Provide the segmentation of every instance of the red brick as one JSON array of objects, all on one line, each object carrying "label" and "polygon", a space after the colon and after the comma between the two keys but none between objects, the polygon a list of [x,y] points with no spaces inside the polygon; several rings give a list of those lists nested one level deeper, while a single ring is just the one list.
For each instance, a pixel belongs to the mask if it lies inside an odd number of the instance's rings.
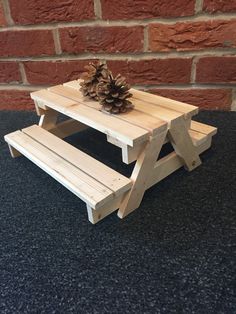
[{"label": "red brick", "polygon": [[53,39],[52,32],[48,30],[30,30],[28,31],[8,31],[0,32],[0,40],[1,44],[0,49],[0,56],[28,56],[47,55],[51,55],[55,53],[54,43]]},{"label": "red brick", "polygon": [[164,97],[165,97],[184,102],[194,105],[198,106],[202,109],[217,110],[230,110],[232,101],[232,90],[228,89],[154,89],[148,91]]},{"label": "red brick", "polygon": [[6,26],[7,22],[6,24],[6,21],[3,8],[2,2],[0,0],[0,28],[2,26]]},{"label": "red brick", "polygon": [[79,78],[82,72],[84,72],[84,66],[91,60],[80,60],[76,61],[57,61],[53,62],[51,61],[29,62],[24,63],[25,70],[28,82],[31,84],[58,84],[63,83],[67,81],[74,80]]},{"label": "red brick", "polygon": [[30,97],[30,93],[29,91],[17,90],[0,90],[0,110],[33,110],[34,106],[33,102]]},{"label": "red brick", "polygon": [[17,82],[21,82],[21,76],[19,70],[19,65],[15,62],[0,62],[0,83],[6,83]]},{"label": "red brick", "polygon": [[197,64],[196,73],[196,80],[197,82],[206,83],[230,83],[235,84],[236,82],[236,57],[206,57],[200,59]]},{"label": "red brick", "polygon": [[53,22],[66,21],[71,22],[92,19],[94,18],[93,0],[69,0],[65,1],[57,0],[49,1],[51,0],[39,0],[35,1],[29,0],[10,0],[11,15],[15,23],[24,25],[29,24],[37,24]]},{"label": "red brick", "polygon": [[211,13],[220,12],[235,12],[236,10],[236,0],[204,0],[203,6],[203,10]]},{"label": "red brick", "polygon": [[113,0],[101,0],[102,10],[102,15],[104,19],[108,19],[112,20],[119,19],[140,19],[160,17],[170,17],[189,16],[194,14],[195,0],[168,0],[170,1],[162,0],[119,0],[121,1]]},{"label": "red brick", "polygon": [[143,27],[139,26],[133,27],[129,27],[116,26],[112,27],[82,27],[66,28],[60,29],[61,44],[63,52],[71,53],[90,52],[107,52],[111,53],[120,52],[135,52],[142,51],[143,47]]},{"label": "red brick", "polygon": [[180,59],[174,58],[169,59],[157,59],[134,61],[109,61],[107,62],[110,69],[116,74],[120,73],[125,76],[130,84],[150,84],[183,83],[190,83],[191,68],[192,58],[184,58]]},{"label": "red brick", "polygon": [[210,20],[212,21],[190,22],[182,22],[174,24],[151,24],[149,28],[149,40],[150,44],[149,46],[150,50],[155,51],[171,51],[169,50],[186,51],[199,50],[209,48],[236,48],[236,20]]}]

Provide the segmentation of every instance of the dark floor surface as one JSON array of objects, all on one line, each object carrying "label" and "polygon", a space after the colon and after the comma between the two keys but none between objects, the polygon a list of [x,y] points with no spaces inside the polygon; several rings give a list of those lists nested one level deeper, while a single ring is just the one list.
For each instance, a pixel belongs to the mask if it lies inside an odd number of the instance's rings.
[{"label": "dark floor surface", "polygon": [[[183,168],[146,192],[140,208],[125,219],[121,220],[114,213],[95,226],[89,223],[84,203],[24,157],[12,159],[9,154],[7,145],[3,140],[3,135],[38,121],[35,113],[19,112],[0,112],[0,281],[0,313],[82,313],[181,313],[217,314],[236,313],[235,281],[236,269],[235,256],[236,222],[236,113],[210,112],[202,112],[198,115],[197,120],[217,126],[220,130],[214,138],[212,149],[202,155],[203,165],[188,174]],[[122,166],[119,149],[106,142],[104,136],[94,131],[85,131],[79,137],[70,139],[70,142],[79,143],[79,147],[116,169],[126,174],[130,173],[131,167]]]}]

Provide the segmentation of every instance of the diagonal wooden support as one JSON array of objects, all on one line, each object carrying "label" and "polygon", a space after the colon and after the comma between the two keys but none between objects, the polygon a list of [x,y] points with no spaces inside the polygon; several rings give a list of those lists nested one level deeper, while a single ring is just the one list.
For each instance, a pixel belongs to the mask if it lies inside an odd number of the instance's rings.
[{"label": "diagonal wooden support", "polygon": [[182,159],[187,170],[190,171],[194,169],[200,165],[201,161],[198,153],[196,147],[195,147],[187,129],[184,119],[179,119],[172,123],[171,123],[168,134],[169,139],[175,150],[178,156]]},{"label": "diagonal wooden support", "polygon": [[45,129],[45,130],[49,130],[56,126],[56,124],[58,116],[58,112],[52,109],[45,111],[45,114],[41,116],[39,122],[39,126]]},{"label": "diagonal wooden support", "polygon": [[123,218],[129,214],[137,208],[138,208],[141,202],[148,183],[150,177],[154,168],[155,164],[166,137],[167,130],[154,137],[150,137],[150,140],[144,148],[136,162],[134,169],[132,173],[131,178],[133,185],[131,189],[127,194],[122,201],[118,213],[118,217]]},{"label": "diagonal wooden support", "polygon": [[34,100],[35,106],[36,111],[38,116],[40,116],[39,125],[41,127],[45,129],[45,130],[49,130],[53,128],[55,128],[57,121],[58,116],[58,112],[48,107],[42,102],[41,102]]}]

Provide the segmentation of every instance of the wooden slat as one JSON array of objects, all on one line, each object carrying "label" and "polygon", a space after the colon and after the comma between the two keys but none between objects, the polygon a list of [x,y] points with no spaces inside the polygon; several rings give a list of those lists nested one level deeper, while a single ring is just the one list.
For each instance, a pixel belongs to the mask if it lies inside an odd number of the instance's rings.
[{"label": "wooden slat", "polygon": [[85,124],[94,128],[108,135],[110,135],[131,146],[146,140],[149,136],[149,132],[146,130],[122,120],[114,118],[113,116],[104,114],[104,113],[97,111],[94,114],[94,109],[88,107],[83,105],[64,97],[51,92],[47,90],[43,90],[43,91],[32,93],[31,96],[34,99],[39,100],[49,107]]},{"label": "wooden slat", "polygon": [[[148,131],[153,135],[157,135],[157,134],[162,132],[166,127],[165,121],[160,120],[160,117],[149,114],[148,110],[137,110],[136,105],[134,110],[122,114],[109,116],[116,119],[120,119],[130,123],[136,126],[143,128]],[[48,90],[56,94],[66,97],[71,100],[76,101],[76,102],[90,107],[97,110],[101,110],[101,106],[98,102],[91,100],[87,99],[85,100],[82,94],[79,90],[79,84],[77,81],[77,88],[72,88],[66,85],[60,85],[49,88]]]},{"label": "wooden slat", "polygon": [[[186,119],[188,119],[197,114],[199,110],[197,106],[195,106],[178,101],[174,100],[164,97],[145,92],[135,89],[131,88],[130,92],[134,95],[132,101],[139,100],[140,103],[140,101],[148,107],[148,104],[151,104],[155,106],[161,107],[164,109],[169,110],[169,115],[177,116],[180,114],[184,115]],[[76,80],[64,84],[62,85],[67,86],[75,89],[79,89],[81,80]],[[166,110],[166,114],[167,116],[167,112]]]},{"label": "wooden slat", "polygon": [[8,143],[20,152],[67,188],[77,196],[89,204],[93,209],[103,205],[106,202],[114,198],[113,192],[91,177],[90,177],[80,170],[53,152],[37,142],[29,136],[20,131],[15,132],[7,135],[5,139]]},{"label": "wooden slat", "polygon": [[142,200],[146,187],[149,178],[153,170],[153,168],[158,157],[167,133],[167,131],[165,131],[158,136],[154,137],[153,136],[150,140],[143,151],[141,152],[132,172],[131,179],[133,182],[132,188],[130,190],[126,195],[122,201],[118,213],[119,218],[123,218],[130,213],[136,209],[140,204]]},{"label": "wooden slat", "polygon": [[80,88],[80,84],[79,84],[81,81],[81,79],[77,80],[75,80],[64,83],[63,86],[67,86],[71,88],[79,90],[78,89]]},{"label": "wooden slat", "polygon": [[[164,97],[145,92],[132,88],[130,89],[131,93],[135,96],[132,98],[140,100],[146,103],[150,103],[157,106],[161,106],[166,108],[180,113],[185,114],[185,116],[189,118],[193,115],[194,115],[198,113],[198,107],[178,101],[174,100]],[[79,84],[81,81],[80,79],[74,81],[68,82],[62,85],[77,89],[79,88]]]},{"label": "wooden slat", "polygon": [[209,136],[212,136],[216,134],[217,132],[217,128],[212,126],[195,121],[191,121],[191,129],[200,133],[205,134]]},{"label": "wooden slat", "polygon": [[38,102],[38,106],[41,106],[41,101],[45,102],[44,101],[46,100],[47,105],[53,109],[54,106],[56,102],[58,106],[66,108],[67,107],[72,106],[76,104],[76,102],[71,100],[52,93],[51,93],[45,89],[39,91],[33,92],[30,94],[32,99]]},{"label": "wooden slat", "polygon": [[141,91],[135,89],[131,89],[131,93],[133,94],[133,98],[136,99],[149,103],[153,104],[157,106],[161,106],[171,110],[177,111],[184,114],[185,118],[189,118],[198,113],[198,107],[181,102],[167,98],[160,96]]},{"label": "wooden slat", "polygon": [[44,146],[51,150],[58,155],[84,172],[98,181],[102,181],[103,185],[108,187],[115,195],[119,195],[128,190],[131,185],[131,181],[129,179],[110,168],[86,154],[76,148],[53,135],[41,128],[36,125],[23,129],[22,131]]},{"label": "wooden slat", "polygon": [[[127,118],[128,116],[130,122],[132,122],[132,113],[133,111],[134,116],[139,112],[138,118],[133,120],[134,124],[136,119],[140,123],[142,123],[145,128],[149,123],[147,116],[151,117],[151,121],[155,118],[161,121],[164,121],[170,124],[184,115],[184,113],[180,111],[167,108],[163,106],[158,106],[146,101],[144,96],[141,100],[132,96],[131,100],[134,105],[134,110],[131,112],[127,113]],[[79,86],[80,80],[74,81],[63,84],[64,88],[65,88],[64,93],[68,95],[70,99],[79,101],[83,101],[82,95],[79,91],[80,85]],[[98,109],[100,108],[99,103],[91,101],[86,101],[86,105],[94,106]],[[50,90],[63,92],[63,88],[59,89],[52,87]],[[144,93],[148,99],[150,94]],[[123,118],[123,114],[116,117]],[[145,119],[147,119],[147,122],[145,126]],[[161,129],[160,133],[165,130]],[[71,89],[71,94],[70,92]],[[124,117],[125,119],[125,114]]]},{"label": "wooden slat", "polygon": [[156,106],[150,103],[145,102],[141,100],[133,98],[131,98],[131,100],[134,105],[136,109],[144,113],[152,115],[154,117],[158,117],[170,124],[179,119],[183,116],[183,113],[178,112],[171,110],[165,108],[160,106]]}]

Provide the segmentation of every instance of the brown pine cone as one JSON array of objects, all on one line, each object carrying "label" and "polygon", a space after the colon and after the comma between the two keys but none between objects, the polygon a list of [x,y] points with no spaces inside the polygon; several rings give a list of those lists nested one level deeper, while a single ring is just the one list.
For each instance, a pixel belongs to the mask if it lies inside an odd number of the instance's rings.
[{"label": "brown pine cone", "polygon": [[96,92],[97,88],[97,84],[103,79],[105,79],[109,76],[109,72],[106,64],[100,61],[94,61],[96,62],[91,62],[87,65],[85,66],[86,72],[82,73],[81,77],[84,81],[80,83],[81,88],[80,89],[84,96],[87,96],[95,100],[99,100]]},{"label": "brown pine cone", "polygon": [[133,96],[129,91],[130,85],[126,83],[126,79],[119,74],[114,78],[110,72],[108,78],[102,80],[98,83],[97,88],[97,95],[102,106],[102,109],[106,111],[114,114],[123,113],[129,109],[133,108],[132,102],[127,99]]}]

